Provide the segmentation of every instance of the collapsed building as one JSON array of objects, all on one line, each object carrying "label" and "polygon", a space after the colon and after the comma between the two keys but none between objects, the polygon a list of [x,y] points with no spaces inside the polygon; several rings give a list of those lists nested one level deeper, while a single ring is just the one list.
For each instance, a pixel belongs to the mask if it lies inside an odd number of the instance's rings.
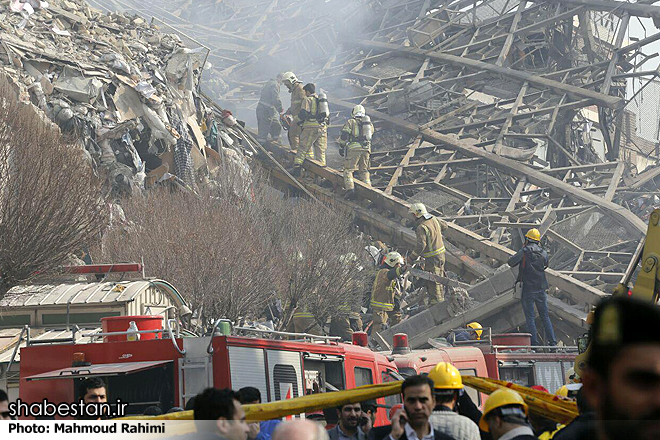
[{"label": "collapsed building", "polygon": [[[657,148],[640,148],[637,134],[624,125],[630,105],[658,75],[651,44],[660,39],[658,32],[637,40],[627,38],[630,24],[641,19],[660,20],[660,8],[644,1],[635,4],[605,0],[502,0],[322,1],[318,0],[228,1],[185,1],[89,0],[90,5],[113,14],[97,15],[82,3],[63,2],[68,9],[44,9],[52,16],[43,22],[55,45],[74,40],[86,50],[63,58],[64,47],[42,48],[13,32],[26,19],[24,11],[10,13],[2,39],[6,55],[1,62],[50,92],[49,107],[58,108],[56,98],[85,80],[86,101],[69,107],[86,129],[96,128],[94,117],[110,118],[113,128],[133,119],[148,137],[129,137],[143,162],[143,149],[161,159],[191,116],[203,117],[205,111],[197,85],[209,98],[247,120],[254,113],[262,83],[282,71],[292,70],[305,82],[314,82],[328,93],[332,113],[329,139],[334,139],[354,104],[364,104],[376,125],[372,156],[372,187],[356,182],[357,202],[340,197],[341,173],[331,168],[307,159],[305,170],[335,188],[304,181],[305,192],[352,212],[365,232],[402,249],[411,249],[415,238],[408,219],[407,206],[417,200],[448,221],[447,266],[469,284],[470,308],[453,298],[382,333],[384,344],[399,330],[412,335],[411,346],[422,347],[431,339],[475,319],[499,333],[519,328],[525,320],[513,287],[516,275],[503,263],[520,247],[525,229],[536,226],[544,232],[551,255],[549,305],[560,340],[571,341],[586,331],[586,312],[621,280],[640,250],[650,211],[658,204]],[[264,161],[276,185],[297,189],[299,183],[269,161]],[[92,135],[85,136],[87,150],[102,163],[103,144]],[[195,182],[175,162],[169,172],[191,185]],[[292,152],[274,142],[268,147],[281,158],[290,159]],[[114,130],[112,145],[129,143],[124,134],[137,130]],[[139,160],[133,160],[130,178],[140,180]],[[237,140],[243,135],[222,123],[222,130]],[[82,79],[69,71],[73,65],[85,69]],[[36,85],[29,89],[36,103],[42,102]],[[202,155],[205,150],[198,138],[192,141]],[[173,33],[165,35],[156,30],[155,23]],[[156,94],[164,103],[148,102]],[[45,60],[46,67],[31,60]]]}]

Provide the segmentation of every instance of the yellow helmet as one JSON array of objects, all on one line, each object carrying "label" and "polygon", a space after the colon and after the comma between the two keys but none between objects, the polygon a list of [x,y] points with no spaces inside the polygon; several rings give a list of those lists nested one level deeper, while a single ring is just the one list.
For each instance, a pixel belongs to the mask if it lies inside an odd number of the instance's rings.
[{"label": "yellow helmet", "polygon": [[565,385],[560,388],[556,390],[555,395],[567,398],[568,396],[568,389]]},{"label": "yellow helmet", "polygon": [[400,253],[393,251],[394,252],[389,252],[385,257],[385,262],[388,266],[393,267],[394,267],[398,264],[404,264],[404,262],[403,258]]},{"label": "yellow helmet", "polygon": [[483,332],[481,324],[475,321],[468,324],[467,325],[468,329],[469,328],[477,330],[475,332],[477,336],[477,338],[479,341]]},{"label": "yellow helmet", "polygon": [[439,390],[459,390],[463,388],[461,376],[457,368],[447,362],[440,362],[428,373],[428,377],[434,381],[434,389]]},{"label": "yellow helmet", "polygon": [[489,432],[489,427],[485,419],[489,413],[495,409],[510,405],[518,405],[522,407],[522,411],[526,417],[528,413],[528,406],[520,395],[516,392],[508,388],[499,388],[490,395],[485,404],[483,414],[479,422],[479,426],[484,432]]},{"label": "yellow helmet", "polygon": [[539,230],[535,228],[531,228],[526,234],[525,237],[533,241],[539,242],[541,238],[541,235]]},{"label": "yellow helmet", "polygon": [[428,212],[424,204],[422,203],[417,202],[412,204],[411,205],[409,209],[409,213],[413,215],[414,217],[418,218],[420,217],[428,214]]}]

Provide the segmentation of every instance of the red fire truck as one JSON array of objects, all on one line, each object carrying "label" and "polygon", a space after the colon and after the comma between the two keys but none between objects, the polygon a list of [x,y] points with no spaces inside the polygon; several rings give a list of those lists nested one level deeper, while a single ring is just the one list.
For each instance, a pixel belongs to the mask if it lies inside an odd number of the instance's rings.
[{"label": "red fire truck", "polygon": [[[183,337],[172,330],[170,320],[161,328],[162,316],[144,317],[123,316],[112,318],[114,328],[129,328],[130,321],[138,321],[140,340],[127,341],[136,332],[122,331],[105,331],[96,335],[99,341],[85,344],[44,344],[28,346],[21,349],[20,375],[20,397],[23,402],[40,402],[45,398],[54,403],[79,401],[80,397],[76,393],[76,383],[87,377],[102,377],[108,386],[110,399],[129,403],[126,415],[141,414],[147,406],[157,405],[166,410],[174,406],[184,407],[190,398],[206,387],[239,389],[245,386],[252,386],[260,389],[264,402],[287,399],[313,393],[346,389],[369,384],[383,383],[400,379],[396,366],[383,355],[360,346],[338,343],[335,338],[298,334],[271,332],[271,336],[297,339],[293,340],[280,340],[243,336]],[[398,396],[378,399],[377,425],[387,423],[386,407],[401,402]],[[253,334],[259,330],[237,328],[233,331]]]},{"label": "red fire truck", "polygon": [[[450,362],[464,375],[471,375],[503,380],[530,387],[534,385],[542,385],[552,393],[563,385],[566,371],[571,368],[578,353],[576,347],[531,347],[531,334],[523,333],[491,335],[490,328],[484,328],[482,340],[473,340],[451,344],[435,342],[432,349],[420,350],[413,350],[409,348],[407,335],[402,333],[393,336],[393,347],[391,353],[380,352],[393,362],[402,376],[406,376],[428,372],[439,362]],[[466,390],[476,404],[480,407],[486,398],[475,390],[466,386]]]}]

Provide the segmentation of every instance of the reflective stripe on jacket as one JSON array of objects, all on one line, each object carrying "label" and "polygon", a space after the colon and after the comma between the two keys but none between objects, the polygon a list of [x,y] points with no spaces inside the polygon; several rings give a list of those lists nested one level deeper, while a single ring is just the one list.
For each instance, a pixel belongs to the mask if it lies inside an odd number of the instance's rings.
[{"label": "reflective stripe on jacket", "polygon": [[416,253],[427,258],[440,256],[445,253],[445,248],[442,235],[442,231],[447,229],[447,225],[445,221],[431,215],[430,218],[426,219],[419,224],[416,229],[417,243]]}]

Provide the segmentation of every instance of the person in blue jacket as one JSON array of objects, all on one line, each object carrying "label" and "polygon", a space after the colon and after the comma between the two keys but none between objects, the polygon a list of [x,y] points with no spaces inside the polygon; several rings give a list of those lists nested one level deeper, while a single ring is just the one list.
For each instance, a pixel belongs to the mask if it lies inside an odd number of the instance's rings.
[{"label": "person in blue jacket", "polygon": [[[263,421],[258,423],[259,427],[258,431],[252,426],[248,435],[248,440],[270,440],[273,432],[277,426],[282,422],[279,418],[274,420]],[[257,404],[261,404],[261,394],[258,388],[252,387],[245,387],[238,390],[239,400],[242,405]]]}]

